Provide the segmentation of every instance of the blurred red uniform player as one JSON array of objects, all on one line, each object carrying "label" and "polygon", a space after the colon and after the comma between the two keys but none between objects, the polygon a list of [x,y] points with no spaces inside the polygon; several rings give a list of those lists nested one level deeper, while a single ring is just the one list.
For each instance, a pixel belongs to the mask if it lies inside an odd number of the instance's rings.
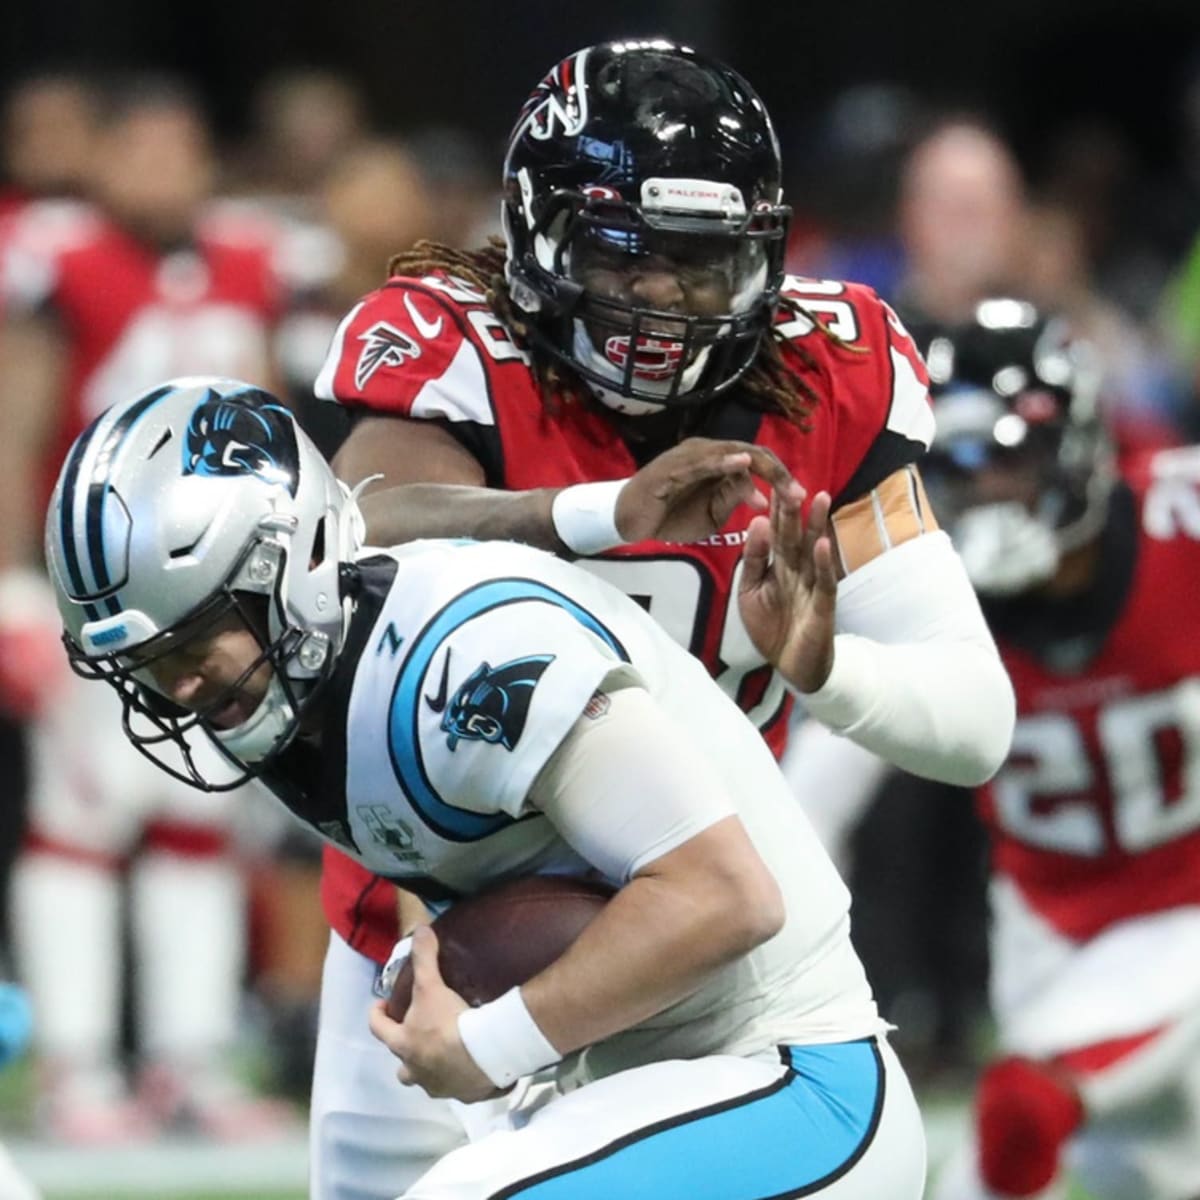
[{"label": "blurred red uniform player", "polygon": [[[25,599],[5,612],[16,625],[5,645],[21,647],[7,676],[23,683],[14,698],[32,718],[30,827],[13,879],[14,937],[20,968],[38,1013],[35,1043],[44,1090],[41,1111],[49,1131],[71,1141],[107,1140],[143,1131],[156,1121],[191,1124],[227,1136],[251,1136],[278,1115],[240,1092],[221,1064],[220,1055],[234,1039],[244,963],[245,914],[238,867],[231,853],[229,817],[240,796],[215,804],[168,782],[111,734],[110,706],[68,674],[48,667],[62,656],[44,605],[35,534],[64,452],[75,436],[113,401],[164,377],[207,371],[272,383],[268,341],[278,304],[267,250],[210,237],[202,220],[215,169],[204,119],[190,98],[167,83],[139,83],[109,98],[93,150],[91,184],[96,204],[33,203],[17,216],[3,264],[6,319],[0,344],[5,433],[0,442],[0,564],[5,592]],[[128,865],[138,992],[139,1042],[144,1058],[138,1101],[128,1096],[119,1066],[121,874]]]},{"label": "blurred red uniform player", "polygon": [[1186,447],[1130,456],[1118,469],[1098,417],[1098,374],[1093,357],[1062,321],[1012,299],[981,303],[974,319],[933,339],[928,352],[939,429],[926,477],[977,589],[1015,688],[1019,714],[1009,759],[980,796],[980,811],[992,838],[992,1001],[998,1027],[998,1055],[979,1080],[973,1146],[947,1170],[937,1194],[944,1200],[1063,1195],[1068,1165],[1094,1196],[1184,1200],[1200,1192],[1200,647],[1193,590],[1200,573],[1200,448]]}]

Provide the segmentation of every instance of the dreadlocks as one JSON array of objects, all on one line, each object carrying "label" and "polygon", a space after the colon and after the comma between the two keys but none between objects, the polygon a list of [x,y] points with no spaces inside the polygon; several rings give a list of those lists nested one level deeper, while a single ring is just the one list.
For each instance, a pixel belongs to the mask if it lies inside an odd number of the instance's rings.
[{"label": "dreadlocks", "polygon": [[[513,304],[504,274],[505,248],[502,238],[492,238],[486,246],[469,252],[427,240],[418,241],[409,249],[393,255],[388,264],[388,276],[419,276],[439,271],[458,277],[485,295],[490,306],[517,338],[527,341],[528,323]],[[809,415],[820,400],[810,382],[782,353],[780,338],[772,335],[763,339],[758,352],[741,385],[745,393],[766,410],[781,412],[801,428],[807,430]],[[586,385],[563,365],[544,356],[533,355],[533,369],[541,391],[549,404],[586,394]],[[780,304],[844,349],[857,351],[794,299],[782,296]],[[815,359],[795,341],[791,345],[806,367],[815,368]]]}]

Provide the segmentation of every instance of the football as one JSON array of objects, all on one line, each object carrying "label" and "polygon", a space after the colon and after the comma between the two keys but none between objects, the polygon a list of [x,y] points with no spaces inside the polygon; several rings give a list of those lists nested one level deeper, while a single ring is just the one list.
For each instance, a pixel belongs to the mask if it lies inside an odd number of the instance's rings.
[{"label": "football", "polygon": [[[603,883],[563,876],[532,876],[506,881],[457,902],[433,922],[439,945],[439,967],[446,984],[473,1006],[487,1003],[528,980],[561,956],[609,899],[615,890]],[[402,1020],[411,999],[413,975],[411,961],[404,963],[392,987],[385,1010],[394,1020]]]}]

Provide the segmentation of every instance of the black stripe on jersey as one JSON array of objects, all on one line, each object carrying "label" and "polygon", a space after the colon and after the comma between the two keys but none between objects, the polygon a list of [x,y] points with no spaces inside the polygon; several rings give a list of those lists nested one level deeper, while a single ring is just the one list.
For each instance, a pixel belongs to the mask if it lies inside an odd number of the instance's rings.
[{"label": "black stripe on jersey", "polygon": [[[349,632],[323,701],[322,741],[320,749],[298,738],[262,778],[263,783],[298,817],[329,841],[328,825],[339,826],[350,839],[346,790],[346,775],[349,701],[357,667],[392,585],[399,565],[392,557],[379,555],[359,560],[356,566],[358,578],[355,607]],[[373,889],[383,882],[402,887],[427,901],[451,901],[461,897],[461,893],[428,876],[374,876],[360,892],[353,910],[352,946],[366,919],[366,907]]]},{"label": "black stripe on jersey", "polygon": [[706,410],[705,417],[698,431],[699,435],[716,439],[738,440],[750,443],[756,442],[764,414],[760,408],[748,406],[737,394],[729,398],[717,401]]},{"label": "black stripe on jersey", "polygon": [[927,452],[923,443],[885,428],[876,438],[848,483],[833,499],[832,509],[835,510],[865,495],[885,479],[901,468],[917,462]]},{"label": "black stripe on jersey", "polygon": [[[779,1078],[764,1086],[710,1105],[679,1113],[619,1137],[592,1152],[513,1182],[490,1194],[486,1200],[511,1200],[547,1181],[582,1170],[619,1152],[627,1147],[672,1129],[766,1100],[791,1085],[798,1077],[789,1046],[779,1046],[778,1050],[784,1071]],[[887,1074],[876,1039],[862,1039],[869,1042],[878,1084],[871,1113],[861,1136],[852,1153],[827,1174],[782,1192],[777,1191],[761,1200],[795,1200],[825,1190],[857,1165],[872,1145],[878,1133],[886,1096]]]},{"label": "black stripe on jersey", "polygon": [[499,490],[507,489],[503,444],[497,425],[484,425],[471,421],[449,421],[437,419],[433,422],[441,427],[463,447],[479,464],[485,474],[485,486]]}]

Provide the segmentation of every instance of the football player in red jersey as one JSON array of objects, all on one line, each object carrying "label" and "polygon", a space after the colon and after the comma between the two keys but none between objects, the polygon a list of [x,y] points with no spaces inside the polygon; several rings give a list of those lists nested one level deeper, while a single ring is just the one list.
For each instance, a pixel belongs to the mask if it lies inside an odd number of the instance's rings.
[{"label": "football player in red jersey", "polygon": [[1093,1196],[1180,1200],[1200,1194],[1200,640],[1195,637],[1194,581],[1200,577],[1200,448],[1137,453],[1117,466],[1097,412],[1098,373],[1085,345],[1060,320],[1013,299],[981,303],[973,319],[932,339],[927,353],[939,426],[926,477],[978,591],[1016,691],[1018,714],[1011,755],[979,799],[992,842],[992,999],[1000,1036],[997,1053],[978,1081],[973,1144],[945,1171],[938,1193],[945,1200],[1064,1195],[1063,1167],[1070,1164]]},{"label": "football player in red jersey", "polygon": [[[457,489],[406,487],[401,508],[380,491],[364,497],[373,538],[382,542],[438,534],[513,538],[585,557],[588,567],[639,599],[710,671],[778,749],[790,701],[784,684],[755,648],[733,602],[750,521],[758,511],[750,471],[779,484],[790,472],[807,489],[814,545],[830,508],[837,560],[803,572],[804,621],[790,680],[813,714],[900,764],[943,778],[979,782],[1002,760],[1011,726],[1011,693],[962,568],[928,506],[915,464],[934,433],[923,362],[897,318],[870,290],[846,283],[785,278],[781,264],[789,210],[782,204],[777,140],[761,100],[736,72],[668,41],[627,41],[589,47],[560,62],[530,96],[510,140],[504,171],[504,244],[469,254],[423,243],[392,261],[388,282],[353,308],[340,325],[315,390],[350,409],[355,423],[336,463],[345,480],[469,485]],[[416,1102],[393,1087],[392,1067],[364,1037],[361,1001],[397,933],[393,886],[330,851],[323,886],[334,936],[327,965],[313,1109],[315,1195],[343,1197],[334,1177],[368,1154],[366,1120],[352,1130],[349,1113],[380,1117]],[[428,1117],[429,1143],[455,1132]]]},{"label": "football player in red jersey", "polygon": [[[0,404],[6,417],[0,451],[0,592],[5,605],[0,650],[30,717],[31,791],[28,835],[13,881],[14,944],[39,1016],[34,1041],[43,1087],[39,1109],[49,1133],[76,1142],[120,1139],[143,1131],[155,1120],[192,1122],[213,1132],[237,1137],[277,1123],[279,1114],[243,1094],[229,1072],[218,1071],[219,1050],[233,1042],[241,996],[246,924],[240,870],[230,845],[232,805],[212,805],[146,771],[109,732],[112,709],[55,667],[62,650],[45,614],[50,590],[38,567],[38,525],[63,454],[77,433],[115,399],[165,374],[208,370],[270,382],[269,333],[276,311],[275,281],[265,248],[209,236],[203,218],[215,167],[204,118],[191,97],[167,81],[133,81],[104,99],[89,175],[96,204],[46,202],[23,209],[5,254],[5,322],[0,335]],[[141,1104],[129,1095],[119,1063],[121,884],[126,865],[132,905],[132,942],[137,965],[139,1042],[146,1055]]]}]

